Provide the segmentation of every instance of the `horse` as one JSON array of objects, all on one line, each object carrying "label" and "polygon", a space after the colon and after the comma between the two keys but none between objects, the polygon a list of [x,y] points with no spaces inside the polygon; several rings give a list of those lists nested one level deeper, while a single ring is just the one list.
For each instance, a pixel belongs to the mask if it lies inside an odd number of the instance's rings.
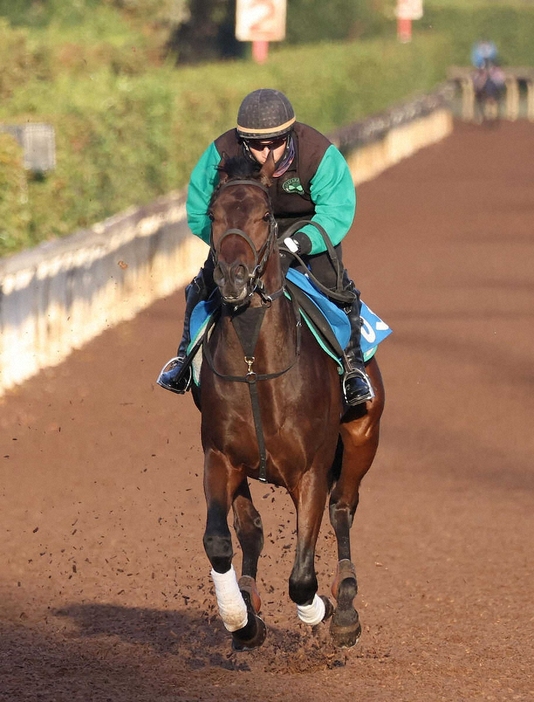
[{"label": "horse", "polygon": [[[249,480],[260,480],[286,489],[296,509],[296,545],[294,563],[289,578],[289,597],[296,605],[298,618],[312,627],[330,618],[330,636],[337,647],[355,646],[362,631],[354,600],[357,593],[356,571],[351,559],[350,531],[358,502],[360,483],[372,464],[378,446],[380,418],[384,407],[384,389],[377,361],[373,358],[366,366],[375,394],[373,400],[345,411],[337,364],[321,348],[301,318],[298,307],[285,293],[285,277],[281,264],[277,231],[268,191],[275,165],[270,157],[259,171],[240,158],[221,163],[219,183],[212,197],[208,213],[212,222],[210,247],[215,262],[214,279],[221,304],[219,316],[204,339],[198,385],[192,391],[201,415],[201,439],[204,456],[204,486],[207,514],[203,543],[209,561],[220,618],[232,637],[233,650],[253,650],[264,642],[267,628],[260,615],[261,601],[256,580],[263,539],[262,519],[252,500]],[[328,495],[330,520],[336,537],[338,564],[332,588],[335,607],[327,596],[319,596],[314,561],[317,540]],[[235,533],[242,549],[241,575],[238,580],[232,561],[234,553],[228,519],[232,508]]]},{"label": "horse", "polygon": [[484,64],[475,71],[472,78],[475,95],[476,116],[477,122],[494,123],[499,119],[500,104],[505,90],[505,76],[501,68],[495,65],[489,61],[485,61]]}]

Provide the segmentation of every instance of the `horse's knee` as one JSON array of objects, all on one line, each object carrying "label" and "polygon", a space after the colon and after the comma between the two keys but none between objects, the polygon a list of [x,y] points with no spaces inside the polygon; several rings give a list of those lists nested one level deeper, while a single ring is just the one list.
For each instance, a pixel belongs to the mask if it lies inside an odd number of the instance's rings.
[{"label": "horse's knee", "polygon": [[210,533],[206,532],[203,539],[204,547],[209,560],[214,570],[219,573],[226,573],[230,568],[233,555],[233,551],[231,537],[230,533],[224,534]]}]

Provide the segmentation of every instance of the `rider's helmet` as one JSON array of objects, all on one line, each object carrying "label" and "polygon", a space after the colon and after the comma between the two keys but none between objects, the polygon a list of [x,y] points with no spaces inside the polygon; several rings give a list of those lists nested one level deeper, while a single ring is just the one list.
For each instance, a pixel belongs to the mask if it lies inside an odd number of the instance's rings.
[{"label": "rider's helmet", "polygon": [[295,120],[295,114],[291,103],[283,93],[273,89],[260,89],[252,92],[243,99],[237,115],[237,134],[244,140],[260,140],[286,136],[291,131]]}]

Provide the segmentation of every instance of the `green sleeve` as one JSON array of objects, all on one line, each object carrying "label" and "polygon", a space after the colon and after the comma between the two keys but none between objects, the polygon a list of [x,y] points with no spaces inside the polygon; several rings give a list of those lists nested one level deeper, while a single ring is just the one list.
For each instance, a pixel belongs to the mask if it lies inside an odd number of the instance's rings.
[{"label": "green sleeve", "polygon": [[202,155],[193,170],[189,181],[186,204],[187,220],[192,233],[200,238],[209,245],[210,240],[211,222],[207,214],[212,194],[219,180],[219,175],[217,168],[221,159],[213,141]]},{"label": "green sleeve", "polygon": [[[341,153],[335,146],[331,144],[326,151],[315,174],[311,180],[310,187],[310,193],[316,211],[311,220],[318,222],[326,231],[333,245],[339,244],[348,232],[353,223],[356,207],[356,195],[355,188],[347,162]],[[326,247],[319,231],[311,225],[307,225],[300,230],[307,234],[312,243],[311,255],[326,251]]]}]

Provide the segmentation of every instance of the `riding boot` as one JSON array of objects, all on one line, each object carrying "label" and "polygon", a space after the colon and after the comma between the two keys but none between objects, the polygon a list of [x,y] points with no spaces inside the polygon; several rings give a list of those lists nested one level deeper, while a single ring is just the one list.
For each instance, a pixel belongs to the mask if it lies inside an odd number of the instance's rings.
[{"label": "riding boot", "polygon": [[361,348],[361,313],[360,294],[345,270],[344,272],[344,288],[352,291],[356,295],[352,304],[346,311],[351,327],[351,336],[345,351],[345,373],[343,379],[343,390],[346,402],[351,407],[373,399],[375,394],[366,371]]},{"label": "riding boot", "polygon": [[157,383],[163,388],[179,394],[184,394],[190,387],[192,379],[192,368],[186,354],[191,340],[190,333],[190,320],[192,311],[197,304],[209,297],[202,270],[185,289],[186,305],[184,319],[183,336],[178,348],[176,356],[171,359],[166,363],[157,379]]}]

